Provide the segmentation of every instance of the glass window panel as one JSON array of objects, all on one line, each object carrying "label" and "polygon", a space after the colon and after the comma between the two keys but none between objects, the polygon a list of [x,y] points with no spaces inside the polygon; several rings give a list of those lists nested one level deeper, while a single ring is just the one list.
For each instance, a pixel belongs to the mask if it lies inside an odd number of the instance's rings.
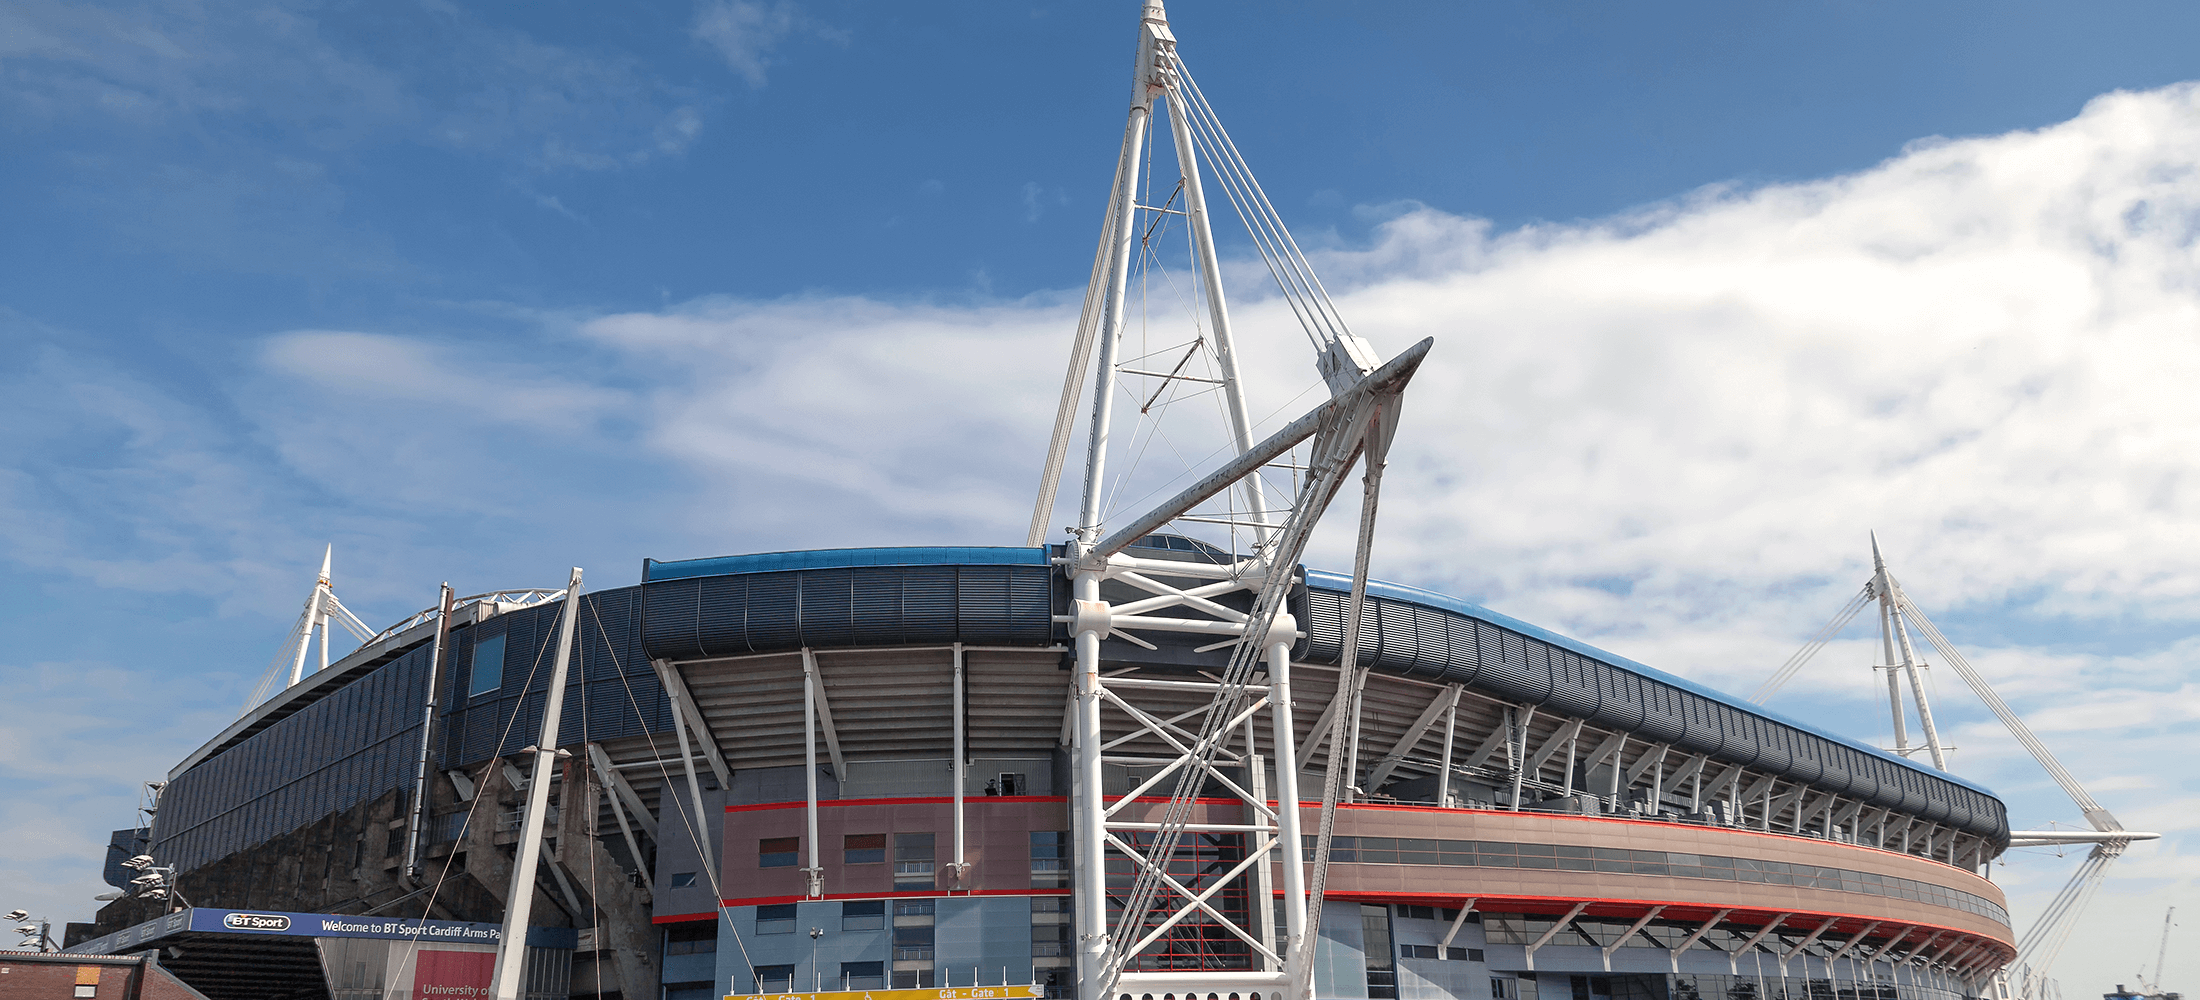
[{"label": "glass window panel", "polygon": [[468,691],[469,698],[500,689],[505,655],[506,636],[500,634],[482,639],[475,644]]}]

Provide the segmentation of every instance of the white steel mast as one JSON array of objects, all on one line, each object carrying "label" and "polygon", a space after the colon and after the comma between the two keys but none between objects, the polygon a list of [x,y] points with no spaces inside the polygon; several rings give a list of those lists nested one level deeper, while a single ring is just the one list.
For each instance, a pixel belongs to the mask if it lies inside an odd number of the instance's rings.
[{"label": "white steel mast", "polygon": [[557,749],[558,731],[578,614],[582,569],[572,568],[561,614],[558,644],[546,697],[542,727],[537,742],[522,752],[530,752],[534,759],[512,877],[508,885],[505,914],[500,937],[491,996],[496,1000],[520,1000],[526,941],[542,843],[549,788],[558,757],[571,755]]},{"label": "white steel mast", "polygon": [[2097,802],[1911,599],[1886,565],[1873,534],[1872,541],[1874,573],[1860,593],[1762,685],[1749,701],[1762,705],[1872,600],[1879,602],[1882,643],[1888,664],[1890,708],[1898,753],[1908,757],[1899,679],[1908,677],[1926,742],[1936,768],[1946,771],[1946,747],[1940,741],[1918,670],[1921,665],[1910,643],[1909,630],[1913,626],[2080,809],[2092,830],[2012,830],[2008,848],[2088,845],[2092,848],[2078,870],[2020,937],[2015,957],[2006,965],[1982,966],[1973,982],[1991,980],[1996,997],[2046,1000],[2057,991],[2047,974],[2110,865],[2134,842],[2159,839],[2160,834],[2126,830],[2111,812]]},{"label": "white steel mast", "polygon": [[[1302,862],[1298,779],[1290,681],[1298,624],[1285,609],[1299,557],[1311,531],[1353,467],[1364,457],[1370,468],[1355,577],[1364,581],[1380,465],[1396,426],[1402,391],[1430,347],[1426,340],[1380,366],[1366,343],[1351,334],[1181,62],[1161,0],[1144,0],[1138,30],[1131,99],[1116,169],[1027,542],[1043,543],[1088,369],[1093,373],[1084,482],[1072,537],[1059,563],[1072,582],[1073,614],[1063,617],[1076,646],[1071,732],[1078,993],[1085,1000],[1103,1000],[1117,992],[1273,992],[1304,998],[1312,984],[1308,865]],[[1119,373],[1162,378],[1164,390],[1180,374],[1130,370],[1121,356],[1134,256],[1145,251],[1141,213],[1184,216],[1216,361],[1215,383],[1222,398],[1232,459],[1161,505],[1117,525],[1106,525],[1110,436]],[[1262,440],[1254,440],[1211,224],[1202,160],[1246,225],[1285,300],[1315,347],[1316,365],[1333,398]],[[1209,682],[1102,677],[1101,643],[1112,636],[1148,648],[1135,632],[1188,632],[1221,639],[1202,649],[1231,648],[1229,666]],[[1204,520],[1251,529],[1254,554],[1220,563],[1155,561],[1127,554],[1130,545],[1236,489],[1244,509]],[[1238,937],[1251,957],[1245,970],[1126,972],[1176,925],[1196,917]],[[1208,901],[1223,885],[1281,862],[1284,940],[1237,925]],[[1244,858],[1206,889],[1194,889],[1168,874],[1181,839],[1202,830],[1242,835]],[[1156,100],[1166,104],[1184,209],[1137,202]],[[1175,748],[1174,760],[1142,758],[1162,770],[1118,798],[1104,788],[1104,750],[1140,735]],[[1204,721],[1161,720],[1136,706],[1155,686],[1213,692]],[[1258,475],[1293,448],[1312,443],[1289,508],[1271,511]],[[1190,818],[1193,799],[1219,786],[1242,800],[1250,821],[1223,827]],[[1273,790],[1255,778],[1248,790],[1215,767],[1217,760],[1258,770],[1266,766],[1252,741],[1263,714],[1276,767]],[[1110,856],[1133,862],[1133,881],[1112,924],[1105,871]],[[1103,705],[1129,719],[1134,732],[1111,741],[1103,738]],[[1153,595],[1117,605],[1101,598],[1103,579]],[[1217,599],[1251,592],[1251,611],[1238,612]],[[1174,783],[1165,809],[1138,802]],[[1173,607],[1209,617],[1161,617]],[[1190,579],[1180,588],[1154,577]],[[1312,862],[1317,885],[1324,860]]]},{"label": "white steel mast", "polygon": [[[1940,741],[1927,694],[1920,675],[1921,664],[1914,653],[1902,611],[1895,598],[1895,590],[1873,533],[1871,539],[1875,573],[1870,587],[1878,600],[1883,643],[1890,634],[1894,642],[1887,648],[1889,692],[1896,752],[1907,756],[1904,713],[1900,702],[1898,678],[1908,679],[1927,750],[1936,769],[1948,771],[1946,752],[1951,749]],[[1894,658],[1898,648],[1900,659]]]},{"label": "white steel mast", "polygon": [[332,623],[343,627],[362,643],[369,641],[375,634],[335,596],[331,581],[332,545],[325,547],[323,561],[300,616],[280,646],[262,678],[247,697],[240,714],[248,713],[277,689],[287,672],[287,681],[282,687],[294,686],[306,677],[305,664],[317,629],[320,637],[320,670],[330,664],[330,630]]}]

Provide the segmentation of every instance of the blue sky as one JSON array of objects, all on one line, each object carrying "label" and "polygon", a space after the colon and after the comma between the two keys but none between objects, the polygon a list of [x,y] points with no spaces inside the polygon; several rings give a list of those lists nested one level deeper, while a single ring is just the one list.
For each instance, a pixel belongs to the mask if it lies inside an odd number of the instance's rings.
[{"label": "blue sky", "polygon": [[[1121,127],[1135,5],[663,4],[61,4],[23,0],[0,12],[0,422],[0,675],[18,695],[1,713],[0,811],[42,847],[0,865],[59,920],[88,914],[103,831],[128,823],[135,780],[156,776],[231,717],[301,602],[322,544],[336,544],[338,592],[377,626],[426,605],[443,578],[465,590],[556,584],[575,562],[601,587],[633,582],[639,560],[822,545],[1018,541]],[[2196,812],[2200,786],[2160,764],[2200,727],[2189,640],[2200,617],[2200,502],[2191,485],[2195,209],[2194,10],[2186,5],[1567,5],[1180,3],[1170,12],[1189,67],[1355,321],[1386,352],[1435,332],[1434,389],[1386,500],[1386,576],[1457,593],[1675,671],[1747,691],[1863,579],[1863,532],[1878,527],[1911,590],[2099,784],[2095,794],[2161,828]],[[2193,884],[2180,837],[2126,861],[2107,895],[2128,918],[2066,955],[2065,982],[2078,993],[2131,977],[2115,945]],[[1963,770],[2008,794],[2022,824],[2076,819],[1947,679]],[[1837,646],[1783,710],[1873,738],[1867,651]],[[1312,376],[1249,275],[1241,295],[1258,410],[1280,409]],[[2018,913],[2053,890],[2070,861],[2012,864]]]}]

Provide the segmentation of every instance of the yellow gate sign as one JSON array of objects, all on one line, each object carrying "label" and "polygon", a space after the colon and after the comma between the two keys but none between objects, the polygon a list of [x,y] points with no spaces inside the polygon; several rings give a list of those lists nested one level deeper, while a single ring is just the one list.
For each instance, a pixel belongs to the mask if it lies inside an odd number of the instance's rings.
[{"label": "yellow gate sign", "polygon": [[1013,1000],[1045,997],[1045,988],[1041,985],[1014,985],[1008,986],[953,987],[926,989],[887,989],[796,993],[730,994],[724,1000]]}]

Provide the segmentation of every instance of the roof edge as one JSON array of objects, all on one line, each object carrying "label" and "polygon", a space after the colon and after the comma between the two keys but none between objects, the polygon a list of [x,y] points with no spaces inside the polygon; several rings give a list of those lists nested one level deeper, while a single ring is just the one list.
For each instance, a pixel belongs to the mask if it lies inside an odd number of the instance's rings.
[{"label": "roof edge", "polygon": [[[1369,595],[1441,608],[1526,635],[1719,702],[1740,710],[1907,767],[1926,776],[1950,782],[2004,802],[2003,798],[1986,787],[1951,773],[1929,768],[1901,756],[1744,701],[1712,687],[1649,666],[1573,638],[1449,595],[1408,585],[1369,580]],[[1350,575],[1308,568],[1306,574],[1309,588],[1350,592]]]},{"label": "roof edge", "polygon": [[908,546],[799,550],[666,561],[643,559],[642,583],[712,576],[817,569],[935,565],[1049,565],[1048,550],[1040,547],[974,546]]}]

